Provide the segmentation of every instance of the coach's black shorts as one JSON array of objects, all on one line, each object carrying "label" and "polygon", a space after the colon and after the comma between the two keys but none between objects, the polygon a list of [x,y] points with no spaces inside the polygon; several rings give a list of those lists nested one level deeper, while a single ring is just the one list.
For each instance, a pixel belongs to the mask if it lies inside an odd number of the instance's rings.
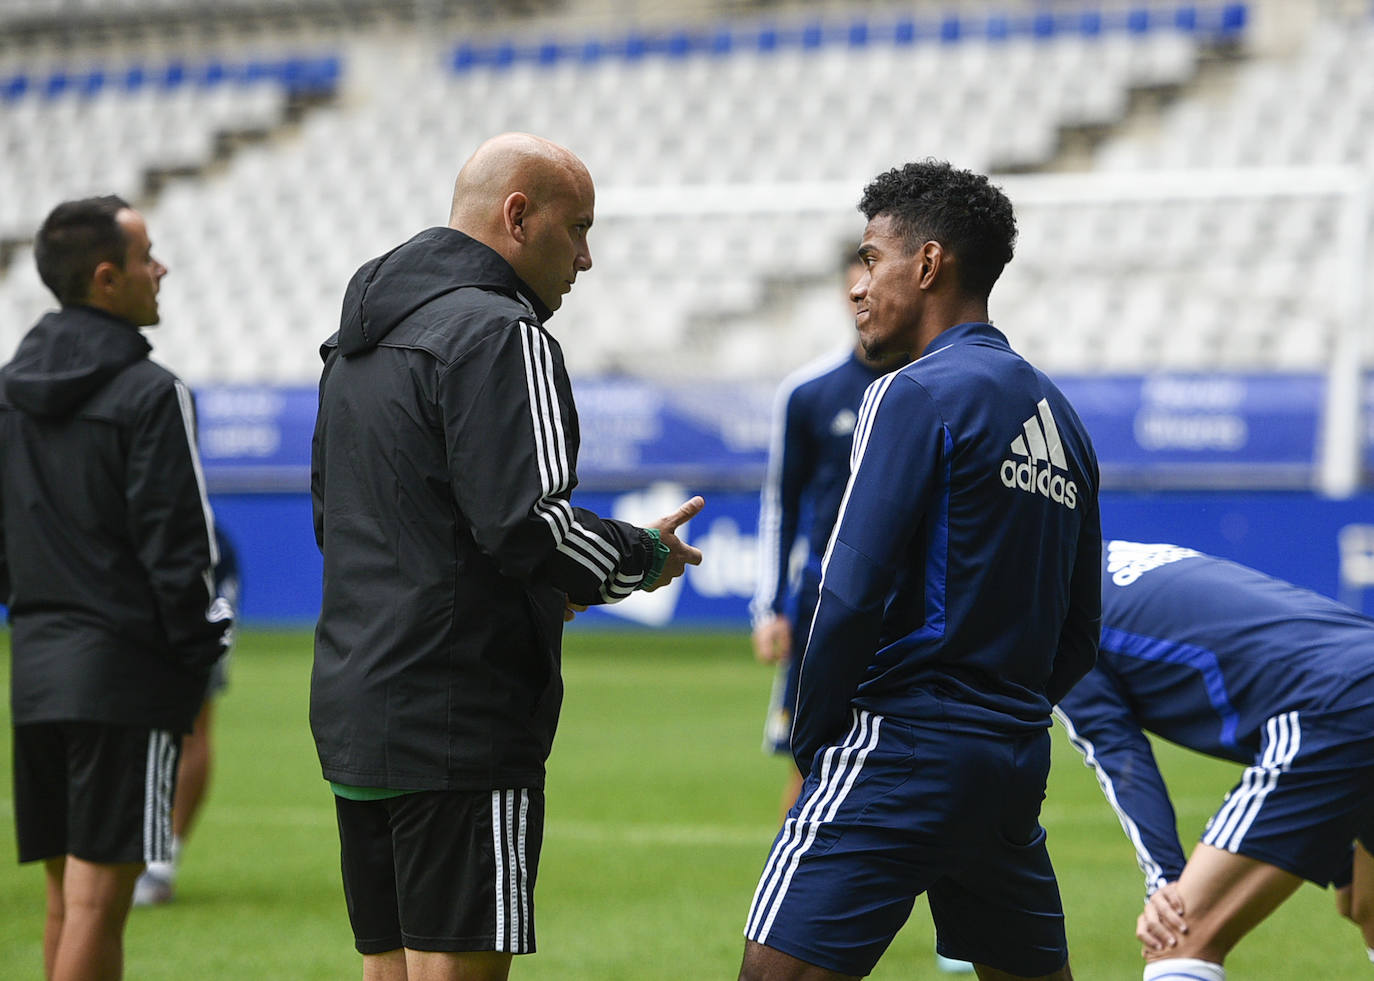
[{"label": "coach's black shorts", "polygon": [[401,948],[443,952],[492,951],[521,954],[535,952],[533,895],[543,832],[544,800],[542,789],[515,789],[492,791],[423,791],[381,800],[355,801],[335,796],[345,897],[358,952],[373,955]]},{"label": "coach's black shorts", "polygon": [[20,862],[27,862],[69,855],[91,862],[109,864],[171,860],[171,808],[180,751],[180,736],[164,730],[81,722],[19,724],[14,730],[14,801]]}]

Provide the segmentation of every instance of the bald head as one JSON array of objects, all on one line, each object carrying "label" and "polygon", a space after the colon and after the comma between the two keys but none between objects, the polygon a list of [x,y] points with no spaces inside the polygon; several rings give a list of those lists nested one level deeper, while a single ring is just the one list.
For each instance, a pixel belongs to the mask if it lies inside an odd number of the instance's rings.
[{"label": "bald head", "polygon": [[525,133],[506,133],[483,142],[461,169],[455,184],[449,226],[479,240],[503,256],[551,310],[557,309],[578,273],[592,267],[585,236],[593,221],[594,185],[585,165],[573,152],[551,141]]},{"label": "bald head", "polygon": [[469,234],[469,228],[481,229],[485,225],[499,222],[500,206],[511,193],[522,192],[538,203],[568,185],[592,180],[585,167],[571,151],[551,141],[525,133],[507,133],[492,138],[481,144],[459,172],[455,186],[450,216],[450,226]]}]

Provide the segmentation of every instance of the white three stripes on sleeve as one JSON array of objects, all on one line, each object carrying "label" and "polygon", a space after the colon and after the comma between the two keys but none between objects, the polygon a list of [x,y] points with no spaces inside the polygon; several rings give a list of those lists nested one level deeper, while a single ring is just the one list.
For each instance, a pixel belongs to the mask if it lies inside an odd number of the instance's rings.
[{"label": "white three stripes on sleeve", "polygon": [[207,622],[220,623],[232,619],[233,612],[228,603],[216,595],[214,583],[214,568],[220,560],[218,545],[214,532],[213,514],[208,498],[203,470],[196,440],[192,397],[188,388],[179,379],[174,382],[175,391],[200,499],[211,563],[201,574],[207,590]]},{"label": "white three stripes on sleeve", "polygon": [[546,337],[537,326],[521,321],[519,325],[531,416],[532,431],[541,484],[541,497],[533,509],[550,529],[557,551],[584,567],[602,582],[601,598],[611,601],[624,598],[638,586],[641,577],[624,577],[617,572],[619,557],[618,551],[601,537],[575,520],[570,503],[556,495],[567,490],[571,483],[568,448],[555,386],[553,357]]},{"label": "white three stripes on sleeve", "polygon": [[1070,741],[1083,755],[1085,764],[1093,770],[1102,790],[1136,852],[1138,864],[1146,878],[1147,892],[1152,893],[1165,883],[1163,869],[1146,847],[1138,825],[1126,810],[1120,805],[1115,785],[1110,774],[1102,767],[1098,758],[1095,745],[1081,735],[1067,715],[1055,706],[1053,714],[1063,725]]},{"label": "white three stripes on sleeve", "polygon": [[546,339],[539,329],[521,321],[520,329],[537,462],[539,466],[543,496],[537,508],[557,539],[561,539],[571,525],[570,511],[565,522],[554,513],[560,504],[566,507],[566,502],[549,500],[553,495],[569,488],[570,478],[564,435],[553,376],[553,363]]}]

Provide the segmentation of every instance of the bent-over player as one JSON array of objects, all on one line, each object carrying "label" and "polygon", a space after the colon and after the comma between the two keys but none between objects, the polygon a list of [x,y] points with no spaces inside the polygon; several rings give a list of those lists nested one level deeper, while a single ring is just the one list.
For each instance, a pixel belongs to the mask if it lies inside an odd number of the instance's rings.
[{"label": "bent-over player", "polygon": [[[1374,948],[1374,860],[1367,849],[1374,836],[1374,621],[1331,600],[1240,565],[1174,545],[1108,542],[1102,568],[1103,628],[1097,666],[1060,701],[1055,712],[1098,779],[1137,852],[1149,896],[1136,928],[1147,962],[1146,981],[1222,981],[1224,958],[1240,939],[1296,890],[1303,880],[1342,887],[1337,905],[1361,927],[1367,947]],[[1185,864],[1173,808],[1145,732],[1206,755],[1247,765]]]}]

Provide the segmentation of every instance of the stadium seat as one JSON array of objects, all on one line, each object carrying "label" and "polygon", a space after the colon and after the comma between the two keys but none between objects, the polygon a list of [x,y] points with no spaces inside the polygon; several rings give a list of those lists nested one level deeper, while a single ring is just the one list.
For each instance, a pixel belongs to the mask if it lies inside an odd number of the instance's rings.
[{"label": "stadium seat", "polygon": [[[1054,166],[1064,130],[1085,127],[1110,134],[1092,156],[1095,170],[1128,173],[1156,168],[1349,163],[1373,166],[1374,73],[1342,70],[1374,54],[1372,26],[1319,26],[1292,64],[1258,58],[1240,64],[1230,95],[1190,98],[1188,88],[1210,40],[1196,20],[1116,22],[1089,6],[1081,17],[898,18],[863,6],[849,20],[733,21],[707,27],[530,37],[515,22],[461,38],[355,27],[271,36],[180,32],[73,47],[38,43],[22,57],[0,53],[0,162],[17,190],[0,198],[0,238],[25,239],[57,199],[115,188],[140,203],[173,274],[164,293],[170,326],[158,347],[189,380],[316,380],[318,342],[335,328],[343,285],[357,264],[445,217],[454,170],[481,138],[506,128],[538,131],[567,144],[587,159],[604,202],[620,188],[659,189],[660,211],[603,213],[591,235],[595,267],[553,323],[576,372],[666,372],[689,362],[716,376],[778,377],[835,338],[834,309],[799,298],[832,289],[839,249],[857,241],[863,218],[851,209],[866,178],[904,160],[934,155],[977,170],[1025,171]],[[1298,196],[1158,206],[1143,202],[1023,208],[1021,248],[995,298],[999,315],[1049,369],[1116,371],[1225,365],[1259,369],[1321,364],[1253,297],[1301,295],[1302,259],[1272,263],[1280,239],[1298,256],[1323,253],[1336,228],[1330,199]],[[829,216],[752,214],[673,215],[675,188],[825,181],[854,188]],[[27,324],[47,302],[17,255],[0,277],[0,308]],[[1124,126],[1134,89],[1167,88],[1180,93],[1152,134]],[[337,84],[338,98],[296,120],[287,116],[294,85]],[[1335,286],[1302,321],[1328,338],[1338,320]],[[257,130],[268,138],[216,160],[219,132]],[[146,195],[147,172],[191,170]],[[244,286],[228,296],[212,285],[226,269]],[[22,328],[0,323],[0,345],[13,346]],[[298,52],[325,52],[319,65]]]}]

